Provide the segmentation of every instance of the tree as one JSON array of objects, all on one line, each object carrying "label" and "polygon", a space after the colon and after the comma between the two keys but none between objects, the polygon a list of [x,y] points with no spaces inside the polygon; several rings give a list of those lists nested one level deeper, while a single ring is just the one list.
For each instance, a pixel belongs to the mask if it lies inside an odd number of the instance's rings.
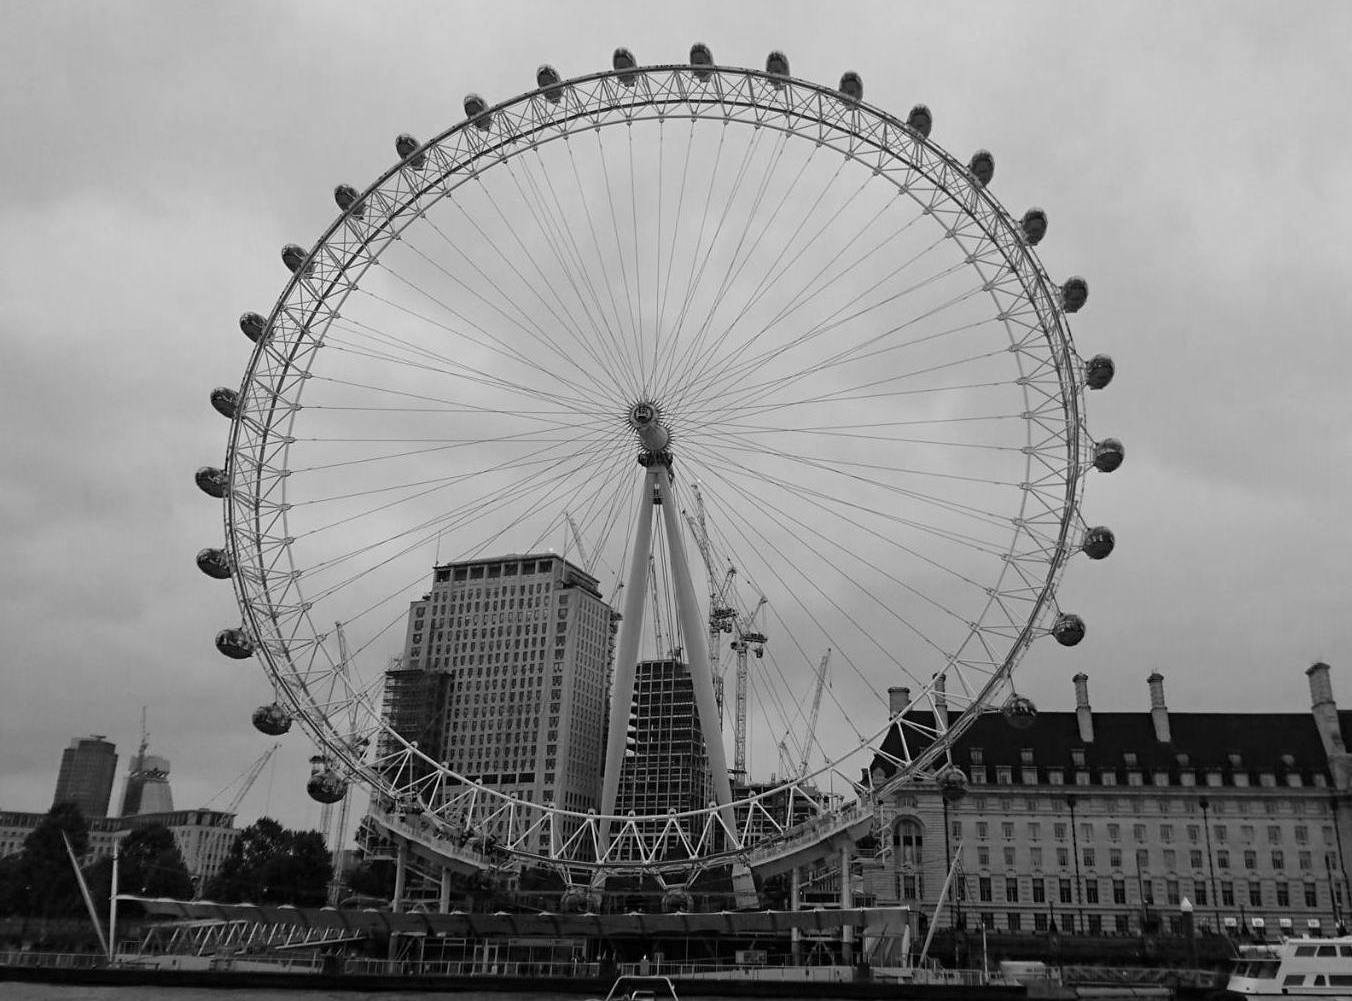
[{"label": "tree", "polygon": [[[165,897],[177,899],[191,899],[194,894],[194,883],[170,830],[162,825],[151,825],[130,831],[119,845],[119,892],[148,897]],[[111,889],[112,858],[104,858],[97,863],[88,877],[94,899],[107,899]]]},{"label": "tree", "polygon": [[328,884],[332,877],[332,867],[321,833],[286,830],[272,818],[262,818],[243,830],[223,864],[220,873],[206,886],[205,897],[222,902],[283,903],[301,906],[321,906],[325,901]]},{"label": "tree", "polygon": [[75,803],[60,803],[53,806],[46,817],[27,837],[17,861],[6,865],[0,873],[0,904],[7,912],[42,917],[60,917],[84,914],[84,905],[63,837],[68,838],[77,859],[89,850],[88,824]]}]

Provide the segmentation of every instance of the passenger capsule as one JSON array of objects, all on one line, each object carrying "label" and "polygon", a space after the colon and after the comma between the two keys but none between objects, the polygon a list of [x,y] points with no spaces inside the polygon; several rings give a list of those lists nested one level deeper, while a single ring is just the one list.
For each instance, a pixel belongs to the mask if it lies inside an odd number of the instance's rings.
[{"label": "passenger capsule", "polygon": [[[347,785],[335,771],[326,765],[313,772],[307,783],[306,789],[309,796],[316,801],[325,804],[337,803],[343,799],[346,793]],[[317,758],[321,762],[326,760],[322,758]]]},{"label": "passenger capsule", "polygon": [[306,264],[307,252],[297,244],[287,244],[282,248],[281,257],[286,267],[293,273],[302,272],[307,275],[313,271],[313,262]]},{"label": "passenger capsule", "polygon": [[292,724],[292,718],[283,706],[275,702],[271,704],[259,706],[252,714],[252,723],[257,730],[269,736],[279,736],[288,732]]},{"label": "passenger capsule", "polygon": [[267,321],[263,316],[255,312],[250,311],[242,314],[239,319],[239,325],[243,333],[252,341],[257,343],[266,331],[267,327]]},{"label": "passenger capsule", "polygon": [[636,75],[633,71],[637,64],[635,58],[629,49],[621,47],[614,50],[612,61],[613,67],[616,72],[621,83],[626,86],[631,86],[635,83]]},{"label": "passenger capsule", "polygon": [[537,87],[543,91],[546,98],[550,103],[558,104],[563,96],[563,90],[559,73],[550,65],[544,64],[538,67],[536,77]]},{"label": "passenger capsule", "polygon": [[1112,438],[1106,438],[1096,444],[1094,453],[1093,466],[1101,472],[1110,473],[1120,467],[1124,458],[1124,447],[1119,440]]},{"label": "passenger capsule", "polygon": [[708,81],[712,75],[709,68],[715,64],[710,48],[702,43],[695,43],[690,50],[690,63],[693,68],[693,75],[702,82]]},{"label": "passenger capsule", "polygon": [[943,800],[951,805],[962,800],[967,793],[968,783],[967,777],[963,771],[955,765],[950,764],[937,773],[935,780]]},{"label": "passenger capsule", "polygon": [[199,488],[208,495],[218,499],[224,498],[227,494],[229,489],[229,480],[225,471],[217,467],[205,466],[198,469],[195,474],[195,480]]},{"label": "passenger capsule", "polygon": [[238,395],[235,390],[225,387],[217,387],[211,391],[210,400],[212,407],[220,414],[232,420],[236,414],[238,403]]},{"label": "passenger capsule", "polygon": [[969,162],[969,171],[980,186],[984,188],[988,186],[993,177],[995,166],[993,155],[989,151],[979,150],[974,154]]},{"label": "passenger capsule", "polygon": [[670,888],[664,894],[661,901],[661,909],[663,913],[689,913],[694,911],[694,904],[692,896],[682,888]]},{"label": "passenger capsule", "polygon": [[1030,208],[1023,216],[1020,223],[1023,234],[1029,245],[1036,246],[1046,234],[1048,222],[1046,212],[1039,208]]},{"label": "passenger capsule", "polygon": [[1115,374],[1115,365],[1111,357],[1105,354],[1098,354],[1088,360],[1085,367],[1085,377],[1088,388],[1096,390],[1104,388],[1111,382]]},{"label": "passenger capsule", "polygon": [[359,219],[364,218],[365,204],[359,198],[358,192],[350,185],[343,184],[336,187],[334,191],[335,202],[342,211],[349,214],[354,218]]},{"label": "passenger capsule", "polygon": [[229,579],[232,574],[232,568],[228,555],[224,550],[217,548],[204,548],[196,554],[196,565],[206,575],[214,579]]},{"label": "passenger capsule", "polygon": [[858,102],[862,100],[863,94],[862,80],[859,74],[853,71],[847,71],[842,75],[838,89],[840,93],[850,101]]},{"label": "passenger capsule", "polygon": [[1081,309],[1087,300],[1088,292],[1087,282],[1082,277],[1072,276],[1062,286],[1062,306],[1065,312],[1074,313]]},{"label": "passenger capsule", "polygon": [[1032,727],[1036,720],[1038,712],[1034,703],[1027,697],[1015,694],[1010,697],[1001,708],[1001,712],[1006,721],[1014,730],[1026,730]]},{"label": "passenger capsule", "polygon": [[400,158],[410,169],[419,170],[425,165],[425,155],[421,150],[421,143],[410,134],[404,133],[396,137],[395,144],[396,151]]},{"label": "passenger capsule", "polygon": [[906,122],[907,126],[924,138],[928,138],[932,129],[933,120],[931,110],[925,104],[918,104],[911,109]]},{"label": "passenger capsule", "polygon": [[560,912],[566,914],[595,913],[599,912],[601,903],[600,895],[583,887],[573,886],[565,890],[561,896],[559,906]]},{"label": "passenger capsule", "polygon": [[487,111],[487,104],[484,98],[474,92],[464,98],[463,107],[467,117],[480,131],[486,131],[492,126],[492,116]]},{"label": "passenger capsule", "polygon": [[1115,534],[1105,526],[1095,526],[1087,530],[1081,546],[1082,550],[1093,560],[1101,560],[1111,554],[1115,546]]},{"label": "passenger capsule", "polygon": [[253,642],[243,629],[238,628],[222,629],[215,638],[215,644],[218,651],[227,657],[234,659],[247,659],[253,655],[255,647]]},{"label": "passenger capsule", "polygon": [[1085,636],[1085,623],[1081,617],[1072,613],[1061,613],[1056,619],[1051,629],[1051,633],[1058,643],[1066,647],[1076,646]]}]

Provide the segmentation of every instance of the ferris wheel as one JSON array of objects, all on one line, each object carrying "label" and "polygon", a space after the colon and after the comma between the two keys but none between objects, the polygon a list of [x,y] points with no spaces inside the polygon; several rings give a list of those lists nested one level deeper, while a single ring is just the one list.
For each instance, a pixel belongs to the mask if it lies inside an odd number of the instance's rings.
[{"label": "ferris wheel", "polygon": [[[921,777],[959,784],[946,751],[982,711],[1000,709],[1018,726],[1036,711],[1014,688],[1014,668],[1033,641],[1080,642],[1086,623],[1059,605],[1056,585],[1069,559],[1107,557],[1115,538],[1079,512],[1085,476],[1120,466],[1122,443],[1089,435],[1083,395],[1112,381],[1112,359],[1076,353],[1066,319],[1087,301],[1083,279],[1053,280],[1034,251],[1049,227],[1039,208],[1013,216],[992,195],[993,156],[954,157],[931,139],[932,113],[919,104],[902,119],[866,103],[857,73],[830,88],[795,78],[778,51],[758,70],[721,66],[698,44],[683,65],[643,66],[620,48],[610,70],[570,79],[543,65],[533,90],[496,105],[470,94],[463,119],[428,141],[399,135],[396,162],[367,188],[337,187],[338,215],[313,244],[282,249],[290,277],[272,310],[240,318],[253,349],[239,389],[217,388],[210,401],[231,422],[225,465],[198,470],[198,486],[224,502],[224,545],[197,555],[205,574],[233,581],[243,620],[216,637],[222,654],[262,662],[276,695],[253,719],[268,734],[299,724],[321,749],[309,793],[331,802],[359,782],[392,825],[414,816],[425,836],[459,857],[603,872],[666,872],[718,864],[755,868],[792,844],[855,822],[889,789]],[[559,713],[541,700],[577,662],[551,661],[552,611],[504,580],[455,612],[479,644],[413,631],[412,607],[435,592],[434,573],[505,558],[543,568],[546,557],[604,609],[604,706],[570,720],[596,735],[595,796],[562,800],[506,787],[489,760],[523,743],[556,747]],[[705,759],[686,763],[705,783],[624,809],[625,760],[635,757],[636,674],[666,666],[682,679],[650,712],[688,721]],[[390,718],[390,685],[412,673],[431,689],[479,684],[483,707],[441,717],[439,746]],[[540,692],[489,676],[506,649],[539,677]],[[527,735],[484,723],[508,698]]]}]

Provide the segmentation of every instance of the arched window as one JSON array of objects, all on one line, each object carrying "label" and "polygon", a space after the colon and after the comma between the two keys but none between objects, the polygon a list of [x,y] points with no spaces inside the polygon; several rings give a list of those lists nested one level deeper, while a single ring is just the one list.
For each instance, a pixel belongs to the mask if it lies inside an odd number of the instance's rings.
[{"label": "arched window", "polygon": [[912,818],[902,817],[895,823],[893,831],[893,844],[897,865],[918,867],[922,864],[923,829],[919,822]]}]

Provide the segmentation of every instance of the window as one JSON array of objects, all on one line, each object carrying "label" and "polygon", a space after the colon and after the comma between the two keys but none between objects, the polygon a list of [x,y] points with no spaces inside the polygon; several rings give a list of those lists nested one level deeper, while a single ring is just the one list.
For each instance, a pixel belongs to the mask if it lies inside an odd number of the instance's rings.
[{"label": "window", "polygon": [[1126,893],[1125,880],[1121,879],[1112,879],[1112,903],[1121,905],[1126,903]]},{"label": "window", "polygon": [[1064,878],[1059,880],[1059,898],[1061,903],[1066,904],[1072,903],[1073,900],[1072,893],[1071,879]]},{"label": "window", "polygon": [[978,877],[978,899],[982,902],[990,902],[992,899],[992,889],[990,877]]},{"label": "window", "polygon": [[978,868],[989,868],[989,849],[984,846],[979,846],[977,851]]},{"label": "window", "polygon": [[1162,824],[1160,827],[1160,838],[1162,842],[1172,842],[1174,835],[1174,829],[1172,824]]},{"label": "window", "polygon": [[1029,840],[1037,841],[1040,837],[1040,830],[1041,826],[1039,822],[1029,822],[1027,826],[1028,836]]},{"label": "window", "polygon": [[1055,822],[1053,825],[1053,834],[1055,839],[1060,840],[1064,840],[1067,836],[1067,825],[1063,822]]},{"label": "window", "polygon": [[956,820],[951,822],[950,829],[951,836],[955,840],[961,840],[962,836],[962,822]]},{"label": "window", "polygon": [[988,838],[988,824],[983,821],[978,821],[976,824],[976,835],[978,839],[985,840]]},{"label": "window", "polygon": [[1046,932],[1048,928],[1047,914],[1042,912],[1038,912],[1034,914],[1034,930],[1037,932]]},{"label": "window", "polygon": [[997,784],[1006,785],[1012,784],[1012,769],[1007,766],[997,766],[996,771],[996,780]]},{"label": "window", "polygon": [[1294,836],[1295,842],[1299,845],[1307,844],[1309,839],[1309,830],[1307,826],[1303,825],[1297,825],[1294,829]]},{"label": "window", "polygon": [[[1025,767],[1021,769],[1021,780],[1024,785],[1036,785],[1038,781],[1037,774],[1037,769],[1034,767]],[[1018,915],[1011,915],[1012,919]]]},{"label": "window", "polygon": [[1085,848],[1083,851],[1083,863],[1086,868],[1095,868],[1096,860],[1095,848]]},{"label": "window", "polygon": [[1087,822],[1080,825],[1080,836],[1087,840],[1092,840],[1094,837],[1094,831],[1093,824]]},{"label": "window", "polygon": [[1110,868],[1119,869],[1122,867],[1122,854],[1120,849],[1116,848],[1111,848],[1109,854],[1109,862]]},{"label": "window", "polygon": [[1007,877],[1005,880],[1005,901],[1008,903],[1017,903],[1019,900],[1019,889],[1017,877]]},{"label": "window", "polygon": [[1007,846],[1003,848],[1003,859],[1005,867],[1012,868],[1015,866],[1015,848],[1011,846]]},{"label": "window", "polygon": [[1021,930],[1021,915],[1016,912],[1009,912],[1007,918],[1008,930],[1017,932]]},{"label": "window", "polygon": [[1032,894],[1032,901],[1035,903],[1046,903],[1045,884],[1044,878],[1033,878],[1031,882]]},{"label": "window", "polygon": [[1144,848],[1139,848],[1136,852],[1136,863],[1138,870],[1144,870],[1149,868],[1149,850]]},{"label": "window", "polygon": [[1252,870],[1256,869],[1256,852],[1251,849],[1246,849],[1243,853],[1244,868],[1247,870]]},{"label": "window", "polygon": [[1219,843],[1226,843],[1227,841],[1228,833],[1227,826],[1223,824],[1217,824],[1214,829],[1215,840]]},{"label": "window", "polygon": [[1229,851],[1225,849],[1218,849],[1216,852],[1216,863],[1218,868],[1223,869],[1229,869],[1230,865],[1230,860]]},{"label": "window", "polygon": [[1255,829],[1253,825],[1249,824],[1241,825],[1241,838],[1246,843],[1252,843],[1255,836]]},{"label": "window", "polygon": [[1138,842],[1144,842],[1146,839],[1146,825],[1141,823],[1133,824],[1133,838]]},{"label": "window", "polygon": [[1124,764],[1128,767],[1136,767],[1137,763],[1137,756],[1135,752],[1124,752],[1123,756]]},{"label": "window", "polygon": [[1163,864],[1165,869],[1169,871],[1174,871],[1177,867],[1176,851],[1172,849],[1165,849],[1163,852]]},{"label": "window", "polygon": [[1261,883],[1255,879],[1248,882],[1248,896],[1249,904],[1256,907],[1261,906],[1262,902],[1261,887]]},{"label": "window", "polygon": [[1096,914],[1092,914],[1088,916],[1088,926],[1090,934],[1095,935],[1102,935],[1103,931],[1102,915]]},{"label": "window", "polygon": [[1067,848],[1063,847],[1056,848],[1057,866],[1064,868],[1070,864],[1069,857],[1069,852]]},{"label": "window", "polygon": [[1010,840],[1014,838],[1014,826],[1013,822],[1006,821],[1001,823],[1001,836],[1006,840]]},{"label": "window", "polygon": [[1116,823],[1109,823],[1107,826],[1108,839],[1115,842],[1120,840],[1120,824]]},{"label": "window", "polygon": [[1072,748],[1071,753],[1073,766],[1081,768],[1085,766],[1085,752],[1084,748]]},{"label": "window", "polygon": [[1312,859],[1310,851],[1298,851],[1298,868],[1303,871],[1309,871],[1312,867]]},{"label": "window", "polygon": [[1277,825],[1269,825],[1267,828],[1267,836],[1269,845],[1276,845],[1281,843],[1281,828]]},{"label": "window", "polygon": [[1047,780],[1049,785],[1064,785],[1064,773],[1062,769],[1054,768],[1049,768],[1047,771]]},{"label": "window", "polygon": [[1099,903],[1099,880],[1091,878],[1085,881],[1085,899],[1088,904],[1095,904]]},{"label": "window", "polygon": [[1318,906],[1318,901],[1316,884],[1308,882],[1304,884],[1304,902],[1306,907],[1314,908]]},{"label": "window", "polygon": [[1144,904],[1151,905],[1155,905],[1154,881],[1150,879],[1144,879],[1141,884],[1142,890],[1142,900]]},{"label": "window", "polygon": [[972,747],[969,749],[970,761],[973,764],[984,764],[984,755],[983,748],[979,747]]},{"label": "window", "polygon": [[1189,864],[1190,868],[1195,869],[1201,868],[1203,863],[1202,852],[1198,849],[1193,849],[1189,851]]},{"label": "window", "polygon": [[1284,855],[1283,851],[1274,849],[1271,853],[1271,865],[1274,870],[1282,870],[1284,867]]},{"label": "window", "polygon": [[1114,917],[1114,925],[1116,934],[1121,935],[1125,935],[1129,933],[1129,917],[1125,914],[1116,914]]},{"label": "window", "polygon": [[1041,847],[1032,847],[1030,850],[1030,863],[1035,868],[1040,868],[1043,863],[1043,851]]},{"label": "window", "polygon": [[994,912],[981,912],[980,915],[981,926],[989,930],[994,930],[995,926],[994,916]]},{"label": "window", "polygon": [[1231,881],[1225,880],[1220,883],[1222,906],[1231,907],[1235,906],[1235,900],[1234,887]]},{"label": "window", "polygon": [[1290,897],[1289,884],[1285,881],[1276,881],[1275,888],[1276,902],[1277,906],[1285,908],[1290,906]]},{"label": "window", "polygon": [[1186,828],[1187,838],[1189,842],[1195,844],[1199,842],[1200,836],[1200,827],[1196,824],[1188,824]]},{"label": "window", "polygon": [[1200,879],[1193,880],[1193,902],[1198,905],[1206,905],[1208,901],[1207,885],[1205,881]]},{"label": "window", "polygon": [[1181,900],[1179,881],[1175,879],[1166,880],[1166,903],[1170,905],[1176,906],[1180,904]]},{"label": "window", "polygon": [[1103,770],[1100,774],[1100,783],[1104,786],[1115,786],[1117,783],[1117,776],[1115,771],[1109,770]]}]

